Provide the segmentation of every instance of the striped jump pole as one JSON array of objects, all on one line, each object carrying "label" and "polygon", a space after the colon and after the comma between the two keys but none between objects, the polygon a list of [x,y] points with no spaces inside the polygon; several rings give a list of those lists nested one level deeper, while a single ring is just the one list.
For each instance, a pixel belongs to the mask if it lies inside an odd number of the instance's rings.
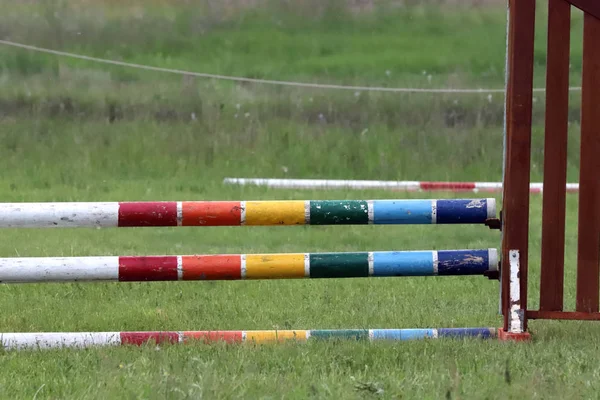
[{"label": "striped jump pole", "polygon": [[0,203],[0,228],[93,227],[164,227],[187,226],[242,226],[315,225],[411,224],[484,224],[487,220],[496,218],[496,202],[494,198],[482,199],[418,200],[359,200],[253,201],[183,201],[161,202],[74,202],[52,203]]},{"label": "striped jump pole", "polygon": [[7,350],[42,349],[57,348],[87,348],[91,347],[133,345],[139,346],[149,344],[183,344],[195,342],[206,343],[222,342],[231,343],[242,343],[246,342],[258,344],[275,343],[288,341],[305,342],[309,340],[328,340],[337,339],[371,341],[387,340],[392,341],[403,341],[425,339],[450,338],[477,338],[488,339],[497,337],[497,328],[442,328],[440,329],[354,329],[332,330],[278,330],[232,331],[174,331],[152,332],[112,332],[52,333],[0,333],[0,348]]},{"label": "striped jump pole", "polygon": [[498,271],[498,255],[496,249],[472,250],[324,253],[207,255],[168,256],[50,257],[11,258],[0,258],[0,283],[68,282],[77,281],[108,281],[129,282],[162,281],[235,280],[321,278],[397,277],[412,276],[447,276],[486,275]]},{"label": "striped jump pole", "polygon": [[[436,192],[436,191],[461,193],[466,192],[479,193],[477,192],[498,193],[502,193],[502,182],[459,182],[437,181],[390,181],[368,180],[341,180],[319,179],[283,179],[261,178],[225,178],[223,182],[225,184],[245,186],[256,186],[272,188],[289,189],[353,189],[357,190],[376,189],[381,189],[414,192]],[[543,193],[543,183],[530,183],[530,193]],[[568,183],[565,191],[576,194],[579,190],[579,183]]]}]

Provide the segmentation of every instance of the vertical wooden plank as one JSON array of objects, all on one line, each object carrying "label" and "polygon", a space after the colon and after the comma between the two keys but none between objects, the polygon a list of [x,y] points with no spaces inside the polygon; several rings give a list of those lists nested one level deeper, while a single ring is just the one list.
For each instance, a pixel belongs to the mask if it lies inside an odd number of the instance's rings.
[{"label": "vertical wooden plank", "polygon": [[[505,238],[504,229],[505,222],[504,213],[504,199],[506,198],[507,186],[507,171],[511,171],[510,147],[512,142],[510,136],[512,132],[508,127],[508,121],[511,114],[512,106],[512,87],[511,74],[514,57],[514,15],[511,11],[512,7],[512,0],[508,0],[508,36],[507,51],[508,57],[507,61],[505,105],[506,109],[505,116],[504,161],[503,168],[503,189],[502,187],[503,198],[501,216],[502,225],[501,248],[501,263],[505,264],[509,258],[505,258],[507,253],[511,249],[504,249]],[[510,316],[510,277],[507,268],[501,268],[500,275],[501,308],[504,324],[503,328],[506,332],[509,328]]]},{"label": "vertical wooden plank", "polygon": [[579,209],[578,254],[576,310],[582,312],[599,312],[600,242],[600,19],[586,13],[584,23],[584,44],[582,90],[580,180]]},{"label": "vertical wooden plank", "polygon": [[[510,3],[511,0],[507,0],[508,5],[507,10],[506,44],[505,77],[505,103],[503,127],[503,154],[502,177],[503,186],[501,187],[503,197],[507,186],[505,184],[506,170],[510,161],[507,156],[510,142],[508,138],[508,116],[510,112],[511,87],[509,85],[510,67],[513,57],[511,44],[513,40],[513,31],[511,22]],[[504,331],[508,329],[509,320],[507,304],[509,304],[509,279],[504,277],[506,269],[500,267],[499,313],[504,316]],[[504,243],[502,228],[501,230],[501,243]],[[504,219],[500,210],[500,220]],[[502,261],[502,247],[500,256]]]},{"label": "vertical wooden plank", "polygon": [[[521,255],[521,300],[523,309],[527,308],[527,276],[528,256],[529,200],[532,106],[533,69],[535,17],[535,0],[510,0],[509,73],[507,96],[507,144],[503,199],[503,222],[502,259],[504,263],[508,263],[510,250],[518,250]],[[502,277],[504,329],[508,331],[510,312],[509,296],[510,276],[503,272]],[[525,320],[523,329],[527,329]]]},{"label": "vertical wooden plank", "polygon": [[547,59],[546,96],[544,167],[541,270],[540,310],[549,311],[563,311],[564,271],[565,222],[565,205],[566,201],[568,124],[569,81],[571,5],[565,0],[549,0]]}]

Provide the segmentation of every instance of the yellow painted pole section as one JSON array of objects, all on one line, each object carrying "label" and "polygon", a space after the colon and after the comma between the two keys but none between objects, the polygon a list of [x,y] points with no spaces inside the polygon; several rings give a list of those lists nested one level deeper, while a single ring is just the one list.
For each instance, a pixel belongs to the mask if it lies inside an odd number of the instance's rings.
[{"label": "yellow painted pole section", "polygon": [[301,254],[266,254],[246,255],[246,279],[276,279],[305,278],[305,255]]},{"label": "yellow painted pole section", "polygon": [[305,225],[305,201],[247,201],[245,204],[245,224],[250,226],[255,225]]},{"label": "yellow painted pole section", "polygon": [[264,331],[246,331],[246,342],[252,341],[256,343],[282,342],[286,340],[297,340],[302,342],[307,341],[307,330],[282,330],[278,331],[272,330],[268,330]]}]

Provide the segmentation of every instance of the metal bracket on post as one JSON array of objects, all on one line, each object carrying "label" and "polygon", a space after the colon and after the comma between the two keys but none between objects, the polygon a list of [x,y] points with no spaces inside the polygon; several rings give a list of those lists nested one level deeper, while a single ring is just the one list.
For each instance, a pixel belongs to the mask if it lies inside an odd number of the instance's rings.
[{"label": "metal bracket on post", "polygon": [[488,278],[490,280],[500,280],[500,272],[501,264],[502,263],[498,262],[498,270],[492,271],[488,271],[484,272],[484,276]]},{"label": "metal bracket on post", "polygon": [[521,306],[521,298],[520,294],[521,290],[520,273],[520,257],[519,250],[509,250],[509,269],[504,271],[505,273],[509,273],[510,279],[509,304],[510,304],[509,315],[509,326],[507,332],[500,328],[499,333],[499,339],[503,341],[526,341],[530,339],[530,334],[524,331],[525,313]]},{"label": "metal bracket on post", "polygon": [[485,221],[485,225],[489,227],[490,229],[494,230],[498,230],[502,231],[502,211],[500,211],[499,216],[499,218],[494,218],[488,219]]},{"label": "metal bracket on post", "polygon": [[501,220],[499,219],[488,219],[485,221],[485,225],[489,227],[490,229],[495,230],[501,230]]}]

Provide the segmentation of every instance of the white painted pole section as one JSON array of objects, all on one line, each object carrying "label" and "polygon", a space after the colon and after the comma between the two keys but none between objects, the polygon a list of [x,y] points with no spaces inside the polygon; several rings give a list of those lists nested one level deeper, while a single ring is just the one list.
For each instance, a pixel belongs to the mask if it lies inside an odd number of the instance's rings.
[{"label": "white painted pole section", "polygon": [[328,188],[349,188],[358,189],[393,188],[412,189],[416,191],[420,189],[420,182],[416,181],[382,181],[360,180],[329,180],[307,179],[258,179],[236,178],[225,178],[223,183],[242,185],[250,185],[265,186],[275,188],[292,188],[305,189]]},{"label": "white painted pole section", "polygon": [[498,271],[498,264],[499,260],[498,253],[497,249],[493,248],[488,249],[489,259],[489,270],[492,271]]},{"label": "white painted pole section", "polygon": [[486,199],[487,207],[487,215],[488,219],[492,219],[497,217],[496,200],[495,198],[488,198]]},{"label": "white painted pole section", "polygon": [[0,203],[0,228],[33,228],[56,227],[118,227],[118,222],[119,204],[116,202],[103,203],[99,202],[65,202],[63,203]]},{"label": "white painted pole section", "polygon": [[12,349],[18,350],[23,349],[43,349],[67,347],[70,348],[82,348],[94,346],[106,346],[108,345],[117,346],[121,344],[120,332],[101,332],[95,333],[91,332],[75,333],[64,333],[58,332],[56,333],[8,333],[0,334],[0,341],[1,347],[7,350]]},{"label": "white painted pole section", "polygon": [[0,258],[0,283],[25,283],[48,282],[85,281],[118,281],[119,275],[119,256],[111,256],[109,257],[46,257],[16,258]]}]

